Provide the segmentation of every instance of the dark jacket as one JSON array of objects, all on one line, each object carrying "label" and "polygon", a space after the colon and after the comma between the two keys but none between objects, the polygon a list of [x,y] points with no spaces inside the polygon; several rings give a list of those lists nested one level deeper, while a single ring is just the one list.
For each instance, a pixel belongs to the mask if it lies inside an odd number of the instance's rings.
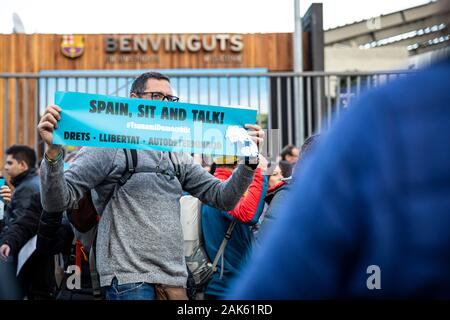
[{"label": "dark jacket", "polygon": [[64,216],[62,212],[51,213],[43,210],[40,220],[38,230],[36,248],[38,252],[50,254],[65,253],[69,252],[74,235],[73,231],[68,220]]},{"label": "dark jacket", "polygon": [[283,180],[278,184],[268,189],[267,194],[264,200],[269,207],[266,212],[264,218],[265,219],[273,220],[279,206],[281,206],[286,200],[286,196],[288,195],[289,185],[291,184],[292,178],[288,178]]},{"label": "dark jacket", "polygon": [[[5,214],[5,228],[2,233],[0,244],[8,244],[11,249],[11,255],[17,257],[20,250],[26,243],[30,239],[37,234],[38,227],[42,209],[40,198],[40,182],[34,168],[21,174],[11,181],[15,189],[11,201],[7,206]],[[30,300],[37,299],[53,299],[55,290],[54,262],[52,254],[42,253],[35,251],[20,271],[19,278],[24,295]]]},{"label": "dark jacket", "polygon": [[277,217],[279,213],[280,209],[284,204],[289,193],[289,186],[293,178],[289,178],[283,180],[279,183],[269,188],[265,197],[264,200],[268,207],[265,212],[259,228],[258,238],[266,231]]},{"label": "dark jacket", "polygon": [[34,168],[23,173],[10,181],[14,187],[13,195],[10,203],[6,206],[5,217],[5,226],[2,232],[1,237],[0,244],[8,244],[11,249],[11,254],[15,255],[19,252],[23,245],[37,233],[37,229],[42,209],[40,198],[40,187],[39,178]]}]

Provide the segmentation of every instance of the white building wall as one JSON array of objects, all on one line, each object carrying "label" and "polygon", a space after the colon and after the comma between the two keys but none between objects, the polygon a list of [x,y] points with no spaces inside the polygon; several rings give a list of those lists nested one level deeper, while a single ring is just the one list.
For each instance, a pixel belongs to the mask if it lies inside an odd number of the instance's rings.
[{"label": "white building wall", "polygon": [[390,47],[382,48],[360,49],[356,47],[341,47],[337,46],[327,47],[325,49],[325,71],[330,72],[361,71],[378,71],[395,70],[408,69],[410,63],[408,53],[406,47]]}]

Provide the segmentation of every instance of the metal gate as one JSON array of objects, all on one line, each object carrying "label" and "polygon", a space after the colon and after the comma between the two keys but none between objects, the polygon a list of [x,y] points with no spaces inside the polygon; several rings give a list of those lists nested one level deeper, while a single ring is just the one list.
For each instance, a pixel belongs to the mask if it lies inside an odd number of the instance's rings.
[{"label": "metal gate", "polygon": [[[327,72],[281,73],[211,74],[170,74],[171,82],[175,92],[183,102],[202,104],[249,107],[258,110],[257,122],[268,130],[267,146],[272,146],[268,153],[272,155],[276,154],[283,145],[290,144],[301,145],[305,138],[314,133],[318,133],[329,127],[334,116],[339,117],[353,99],[366,90],[383,84],[406,75],[409,71],[366,73],[352,72],[331,73]],[[44,150],[36,129],[40,116],[48,104],[52,104],[55,91],[72,91],[121,96],[128,96],[132,82],[140,71],[131,74],[78,73],[34,74],[0,73],[0,125],[2,134],[0,156],[0,164],[3,165],[5,148],[13,144],[25,144],[34,147],[41,159]]]}]

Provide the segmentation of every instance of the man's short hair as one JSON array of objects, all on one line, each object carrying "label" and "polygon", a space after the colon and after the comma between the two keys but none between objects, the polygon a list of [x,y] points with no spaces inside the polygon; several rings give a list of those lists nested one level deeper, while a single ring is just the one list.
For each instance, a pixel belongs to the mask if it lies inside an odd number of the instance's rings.
[{"label": "man's short hair", "polygon": [[291,176],[292,174],[293,165],[288,162],[289,161],[284,160],[280,160],[278,164],[279,167],[281,171],[282,176],[285,178],[287,178]]},{"label": "man's short hair", "polygon": [[303,160],[311,151],[318,141],[320,136],[320,134],[316,134],[309,137],[305,140],[302,146],[300,151],[299,160]]},{"label": "man's short hair", "polygon": [[286,145],[282,150],[280,155],[282,160],[286,160],[286,156],[288,155],[293,156],[293,152],[292,154],[293,149],[298,148],[294,145]]},{"label": "man's short hair", "polygon": [[134,94],[138,95],[144,92],[146,88],[146,84],[148,79],[164,80],[169,82],[170,84],[170,80],[169,77],[158,72],[147,72],[142,74],[137,78],[135,79],[131,87],[130,94],[134,93]]},{"label": "man's short hair", "polygon": [[23,161],[27,163],[27,164],[30,169],[35,168],[36,164],[36,154],[35,150],[25,145],[13,145],[6,150],[6,155],[12,155],[12,156],[15,160],[19,162]]}]

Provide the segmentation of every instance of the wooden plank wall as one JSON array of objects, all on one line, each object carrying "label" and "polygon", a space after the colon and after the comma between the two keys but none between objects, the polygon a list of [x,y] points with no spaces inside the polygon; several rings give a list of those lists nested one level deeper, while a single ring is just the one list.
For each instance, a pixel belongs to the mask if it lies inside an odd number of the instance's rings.
[{"label": "wooden plank wall", "polygon": [[[269,34],[242,34],[243,46],[242,52],[220,51],[219,46],[213,51],[209,52],[202,50],[194,53],[190,52],[165,52],[163,44],[156,54],[149,49],[146,53],[141,52],[127,53],[114,53],[113,55],[143,56],[150,55],[157,56],[158,61],[117,63],[113,64],[107,62],[107,56],[112,54],[106,53],[104,42],[106,37],[120,37],[120,35],[88,34],[83,35],[85,40],[85,50],[82,56],[72,59],[66,57],[61,53],[60,46],[63,35],[49,34],[0,34],[0,73],[37,73],[43,70],[100,70],[123,69],[141,69],[146,70],[157,69],[198,68],[266,68],[270,71],[291,71],[293,67],[292,50],[292,33],[271,33]],[[36,131],[34,120],[37,114],[37,109],[35,96],[37,88],[37,79],[7,80],[0,78],[0,131],[3,135],[0,139],[0,164],[3,169],[4,151],[8,146],[16,143],[34,146]],[[206,55],[213,57],[241,55],[241,62],[208,62],[204,59]],[[303,34],[303,43],[307,45],[307,35]],[[5,93],[6,81],[8,89],[7,102]],[[7,133],[7,143],[4,145],[4,137]],[[175,36],[188,37],[188,33]],[[199,36],[212,37],[211,33]],[[4,120],[7,116],[7,125],[5,129]],[[28,121],[25,120],[25,113],[28,113]],[[304,54],[305,65],[307,65],[306,54]],[[15,113],[15,105],[19,109]],[[28,93],[26,98],[25,89]],[[24,103],[27,98],[28,104]]]},{"label": "wooden plank wall", "polygon": [[[36,129],[35,120],[37,116],[36,99],[37,79],[33,78],[25,79],[10,78],[8,79],[0,79],[0,132],[2,133],[0,137],[0,145],[2,146],[0,150],[0,165],[3,170],[4,156],[5,149],[13,144],[24,144],[35,148]],[[7,143],[4,143],[6,137]]]},{"label": "wooden plank wall", "polygon": [[[244,46],[242,52],[220,51],[218,46],[214,51],[209,52],[202,50],[198,52],[166,52],[162,44],[157,54],[159,61],[150,61],[146,63],[129,63],[111,64],[107,63],[104,42],[106,37],[117,37],[121,35],[83,35],[85,40],[85,52],[80,58],[70,59],[61,54],[60,47],[62,35],[48,34],[34,34],[28,35],[22,34],[0,35],[0,72],[37,72],[41,70],[84,70],[125,69],[144,69],[209,68],[253,68],[260,67],[267,68],[271,71],[287,71],[292,70],[292,33],[271,33],[269,34],[242,34]],[[224,54],[231,55],[242,54],[242,63],[206,63],[204,59],[205,55],[215,56]],[[141,52],[125,54],[130,56],[137,55],[156,55],[150,49],[145,53]],[[188,38],[189,34],[176,36]],[[211,35],[204,35],[208,39]],[[135,35],[141,37],[146,35]],[[158,35],[148,35],[154,37]]]}]

